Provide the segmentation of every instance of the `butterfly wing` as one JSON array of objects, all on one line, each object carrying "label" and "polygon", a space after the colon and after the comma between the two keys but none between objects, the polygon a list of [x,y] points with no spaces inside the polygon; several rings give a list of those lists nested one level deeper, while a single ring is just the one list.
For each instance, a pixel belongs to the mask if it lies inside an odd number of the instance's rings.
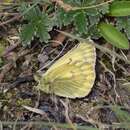
[{"label": "butterfly wing", "polygon": [[93,45],[85,43],[81,43],[76,47],[74,48],[57,61],[53,64],[47,72],[43,75],[43,80],[44,78],[46,82],[47,80],[46,84],[49,83],[48,88],[46,87],[47,85],[41,83],[41,86],[40,86],[43,91],[47,93],[53,93],[59,96],[71,98],[82,97],[86,96],[90,91],[93,85],[95,78],[95,65],[96,55],[95,48]]},{"label": "butterfly wing", "polygon": [[95,48],[92,44],[88,43],[81,43],[77,46],[76,46],[73,48],[67,53],[53,64],[49,69],[47,72],[48,73],[54,69],[64,64],[68,63],[72,61],[74,63],[78,62],[79,60],[83,63],[84,62],[88,62],[92,64],[93,66],[94,67],[95,67],[96,55]]}]

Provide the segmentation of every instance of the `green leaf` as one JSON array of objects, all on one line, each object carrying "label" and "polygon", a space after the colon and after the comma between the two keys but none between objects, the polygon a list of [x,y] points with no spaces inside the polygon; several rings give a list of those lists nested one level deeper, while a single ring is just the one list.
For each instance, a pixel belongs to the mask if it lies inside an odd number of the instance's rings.
[{"label": "green leaf", "polygon": [[61,28],[62,26],[66,26],[70,24],[74,21],[74,15],[76,15],[76,11],[72,11],[66,12],[61,8],[58,8],[56,12],[56,15],[54,19],[55,19],[55,23],[57,26]]},{"label": "green leaf", "polygon": [[48,16],[45,12],[41,12],[38,6],[37,6],[33,8],[28,11],[25,15],[24,20],[26,20],[28,23],[23,26],[22,29],[21,33],[20,34],[21,40],[22,40],[24,45],[30,44],[31,40],[35,37],[34,36],[39,38],[41,42],[48,42],[48,41],[50,38],[50,36],[48,32],[52,29],[52,27],[51,18],[50,20]]},{"label": "green leaf", "polygon": [[75,24],[76,31],[80,32],[78,33],[82,33],[86,34],[88,32],[87,27],[88,24],[85,13],[83,11],[79,13],[75,16],[74,26]]},{"label": "green leaf", "polygon": [[22,28],[22,30],[20,34],[20,37],[22,41],[24,46],[29,45],[31,41],[33,38],[35,32],[35,28],[33,27],[35,27],[31,22],[30,24],[24,25]]},{"label": "green leaf", "polygon": [[129,44],[128,40],[125,36],[124,34],[123,34],[113,26],[114,25],[104,23],[100,23],[98,26],[99,31],[101,35],[102,36],[110,43],[118,48],[124,49],[128,49],[129,48]]},{"label": "green leaf", "polygon": [[22,14],[27,11],[27,13],[24,15],[24,20],[31,21],[35,20],[38,16],[40,12],[39,8],[37,6],[34,8],[32,8],[28,11],[27,10],[31,7],[30,5],[24,2],[23,2],[19,8],[20,13]]},{"label": "green leaf", "polygon": [[117,1],[113,2],[110,6],[110,8],[109,15],[114,16],[126,16],[130,15],[130,1]]},{"label": "green leaf", "polygon": [[64,14],[64,21],[63,22],[64,26],[66,26],[73,22],[75,19],[75,15],[77,15],[77,12],[75,11],[69,11],[68,13]]},{"label": "green leaf", "polygon": [[78,10],[72,10],[67,12],[63,9],[58,7],[55,13],[54,12],[53,20],[54,26],[57,26],[58,28],[62,28],[62,27],[70,25],[74,25],[74,30],[76,35],[83,36],[92,36],[96,35],[95,37],[97,38],[100,35],[97,35],[97,29],[97,27],[95,30],[95,28],[99,22],[102,17],[103,17],[105,13],[107,13],[109,8],[108,4],[93,8],[87,9],[85,9],[83,10],[79,8],[93,6],[100,3],[99,2],[101,1],[93,0],[84,0],[80,1],[74,0],[65,0],[62,2],[64,2],[72,6],[73,7],[77,7],[80,9]]},{"label": "green leaf", "polygon": [[[40,39],[41,43],[42,41],[47,42],[48,42],[48,39],[50,39],[50,36],[48,32],[49,31],[53,28],[51,28],[51,23],[48,17],[45,13],[43,13],[41,18],[42,19],[38,21],[37,28],[37,32],[36,30],[37,35]],[[47,21],[49,22],[46,22]]]}]

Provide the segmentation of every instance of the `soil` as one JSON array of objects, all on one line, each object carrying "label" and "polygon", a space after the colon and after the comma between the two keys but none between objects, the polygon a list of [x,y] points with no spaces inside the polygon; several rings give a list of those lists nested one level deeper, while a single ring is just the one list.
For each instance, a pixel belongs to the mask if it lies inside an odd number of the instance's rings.
[{"label": "soil", "polygon": [[[77,99],[68,99],[45,93],[37,90],[35,86],[38,84],[34,79],[34,74],[42,67],[54,60],[54,62],[68,51],[73,47],[74,47],[77,41],[72,41],[69,39],[62,38],[63,45],[57,45],[41,43],[36,39],[32,41],[32,42],[29,46],[25,47],[22,46],[18,37],[18,30],[15,29],[13,25],[9,26],[1,27],[0,35],[1,34],[0,38],[0,44],[5,44],[5,48],[1,56],[0,71],[0,115],[1,127],[5,130],[10,130],[14,129],[19,130],[38,130],[61,129],[75,129],[76,124],[80,129],[87,129],[88,126],[94,129],[107,129],[111,130],[114,125],[115,129],[121,129],[123,125],[119,126],[118,124],[127,123],[130,121],[129,117],[130,111],[130,91],[129,87],[130,71],[130,66],[124,62],[119,60],[113,59],[108,55],[104,54],[100,51],[96,49],[97,56],[96,67],[96,78],[95,83],[89,95],[83,98]],[[30,121],[41,122],[45,122],[44,127],[37,124],[29,123]],[[123,53],[125,56],[130,57],[129,50]],[[56,60],[55,58],[62,50],[62,54]],[[42,70],[43,74],[50,66],[50,65]],[[67,42],[67,47],[63,50],[62,49]],[[61,126],[57,124],[64,124],[64,123],[69,125]],[[14,124],[18,122],[23,122],[23,124]],[[102,41],[99,40],[95,42],[97,44]],[[54,35],[51,39],[56,39]],[[122,112],[126,112],[125,114]],[[10,123],[13,122],[13,124]]]}]

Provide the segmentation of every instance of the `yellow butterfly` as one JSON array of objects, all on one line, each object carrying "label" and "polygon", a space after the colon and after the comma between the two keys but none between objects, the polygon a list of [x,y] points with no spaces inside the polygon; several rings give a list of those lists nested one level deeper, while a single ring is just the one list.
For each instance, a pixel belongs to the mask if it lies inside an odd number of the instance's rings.
[{"label": "yellow butterfly", "polygon": [[47,72],[39,77],[40,76],[35,76],[35,80],[38,81],[38,85],[36,87],[46,93],[52,93],[59,96],[70,98],[74,98],[78,97],[79,98],[88,95],[92,88],[95,80],[95,69],[96,53],[95,48],[92,44],[88,43],[79,43],[78,45],[73,48],[67,53],[53,64],[47,71]]}]

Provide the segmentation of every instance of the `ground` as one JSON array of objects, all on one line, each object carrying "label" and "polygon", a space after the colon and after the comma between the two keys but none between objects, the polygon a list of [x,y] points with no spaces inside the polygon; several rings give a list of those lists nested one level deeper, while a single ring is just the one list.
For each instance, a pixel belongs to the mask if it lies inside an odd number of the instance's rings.
[{"label": "ground", "polygon": [[[130,129],[129,125],[130,119],[129,115],[130,113],[130,91],[129,87],[130,69],[130,65],[120,60],[115,58],[115,56],[111,57],[111,55],[104,53],[97,49],[96,51],[97,55],[96,66],[95,68],[96,72],[96,79],[92,90],[89,95],[83,98],[77,99],[67,99],[63,98],[53,95],[45,94],[44,92],[38,91],[35,87],[37,84],[33,77],[34,75],[41,67],[55,59],[56,56],[62,51],[61,57],[78,42],[65,37],[64,36],[62,40],[64,41],[62,45],[57,45],[54,48],[54,44],[48,44],[40,43],[37,39],[33,40],[31,44],[27,47],[23,47],[19,39],[18,34],[18,30],[12,26],[8,26],[5,28],[1,27],[0,36],[1,51],[0,76],[0,113],[1,127],[5,130],[17,129],[24,130],[47,130],[51,128],[56,129],[76,129],[76,124],[79,129],[89,129],[86,127],[90,127],[94,129],[102,129],[123,128]],[[100,39],[94,42],[97,44],[101,43],[103,47],[111,48],[111,46],[106,44],[102,44],[102,40]],[[129,51],[122,51],[122,54],[129,59],[130,55]],[[50,66],[48,66],[43,70],[43,74],[47,70]],[[35,121],[36,124],[26,122],[24,121]],[[65,49],[61,50],[66,43],[68,43]],[[15,124],[20,121],[24,124]],[[42,121],[43,121],[39,126],[38,123]],[[52,36],[52,40],[55,36]],[[63,125],[62,123],[67,123]]]}]

